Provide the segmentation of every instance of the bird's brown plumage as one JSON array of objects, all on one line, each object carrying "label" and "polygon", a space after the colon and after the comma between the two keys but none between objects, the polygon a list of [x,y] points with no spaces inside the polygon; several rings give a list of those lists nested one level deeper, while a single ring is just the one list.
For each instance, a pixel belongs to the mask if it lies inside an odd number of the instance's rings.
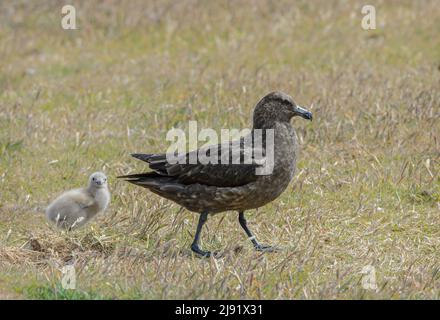
[{"label": "bird's brown plumage", "polygon": [[[251,162],[236,164],[232,163],[233,154],[243,160],[245,154],[254,154],[255,148],[262,146],[261,154],[266,156],[264,133],[261,139],[264,143],[252,145],[249,150],[244,143],[245,136],[236,143],[228,143],[210,147],[210,152],[216,152],[220,155],[225,148],[229,149],[229,164],[213,163],[204,164],[199,161],[193,164],[187,163],[170,163],[167,159],[166,154],[133,154],[134,157],[148,163],[152,172],[122,176],[129,182],[148,189],[157,194],[175,202],[194,212],[212,214],[230,210],[242,211],[260,207],[276,199],[287,187],[295,172],[297,153],[297,146],[295,130],[290,123],[291,118],[297,115],[311,120],[312,116],[310,112],[296,105],[291,97],[281,92],[272,92],[259,101],[254,110],[253,127],[250,135],[254,136],[257,129],[272,129],[274,133],[274,162],[273,173],[266,175],[256,175],[256,169],[262,165],[253,155]],[[191,151],[182,157],[187,161],[191,156]]]}]

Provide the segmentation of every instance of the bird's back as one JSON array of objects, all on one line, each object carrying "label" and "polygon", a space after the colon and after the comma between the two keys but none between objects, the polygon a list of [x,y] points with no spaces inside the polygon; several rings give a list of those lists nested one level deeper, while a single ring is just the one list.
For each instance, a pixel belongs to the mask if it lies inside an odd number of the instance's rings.
[{"label": "bird's back", "polygon": [[[135,157],[148,163],[153,172],[123,176],[130,182],[148,189],[161,196],[174,201],[192,211],[199,212],[208,210],[212,213],[230,210],[242,210],[259,207],[271,201],[284,191],[294,174],[296,157],[296,136],[294,130],[290,124],[277,124],[274,128],[274,165],[273,172],[268,175],[258,175],[255,170],[260,166],[256,160],[249,164],[238,163],[218,164],[203,164],[199,163],[193,164],[170,164],[165,154],[134,154]],[[244,153],[243,143],[240,143],[240,150]],[[189,153],[185,157],[190,158]],[[270,156],[264,152],[266,156]]]},{"label": "bird's back", "polygon": [[[70,226],[77,221],[78,225],[82,221],[87,222],[91,210],[93,211],[95,204],[95,200],[87,190],[88,189],[76,189],[65,192],[53,201],[46,210],[46,217],[53,222],[65,221],[63,224]],[[78,221],[78,219],[82,220]]]}]

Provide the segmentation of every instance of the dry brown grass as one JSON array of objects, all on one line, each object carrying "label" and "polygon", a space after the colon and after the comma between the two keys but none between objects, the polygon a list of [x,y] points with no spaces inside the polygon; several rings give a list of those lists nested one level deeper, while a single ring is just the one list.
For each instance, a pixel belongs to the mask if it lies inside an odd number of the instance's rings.
[{"label": "dry brown grass", "polygon": [[[369,1],[377,8],[378,30],[366,32],[360,28],[362,1],[215,1],[193,1],[72,1],[77,8],[79,31],[63,31],[60,27],[60,1],[0,3],[0,297],[57,298],[153,298],[287,299],[338,298],[439,298],[440,200],[439,162],[440,158],[440,43],[438,1]],[[223,258],[202,260],[192,256],[188,250],[198,217],[146,191],[116,180],[118,174],[142,170],[145,166],[129,157],[129,152],[165,150],[165,133],[172,127],[186,128],[188,120],[198,120],[200,125],[216,129],[249,127],[252,107],[261,96],[275,89],[290,93],[298,103],[311,106],[315,118],[312,124],[294,121],[302,146],[296,177],[289,188],[277,201],[249,214],[249,225],[262,242],[281,246],[281,252],[274,254],[255,253],[239,226],[236,213],[227,213],[210,219],[202,236],[204,248],[223,251]],[[90,171],[103,170],[109,175],[112,200],[108,213],[76,233],[62,233],[44,222],[43,207],[61,190],[84,184]],[[61,266],[74,262],[78,277],[78,295],[59,290]],[[363,290],[361,269],[368,264],[376,267],[378,290]]]}]

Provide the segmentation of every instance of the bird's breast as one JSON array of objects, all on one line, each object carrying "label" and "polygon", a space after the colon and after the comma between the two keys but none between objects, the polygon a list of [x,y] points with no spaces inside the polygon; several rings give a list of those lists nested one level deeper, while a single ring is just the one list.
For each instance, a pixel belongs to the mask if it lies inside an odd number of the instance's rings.
[{"label": "bird's breast", "polygon": [[110,199],[110,194],[107,188],[100,188],[102,189],[98,189],[95,194],[95,199],[98,211],[104,211],[107,207],[109,203]]},{"label": "bird's breast", "polygon": [[274,170],[273,174],[276,176],[281,176],[285,177],[289,182],[294,174],[296,166],[297,152],[297,140],[295,131],[293,127],[288,123],[280,123],[275,126],[274,133]]}]

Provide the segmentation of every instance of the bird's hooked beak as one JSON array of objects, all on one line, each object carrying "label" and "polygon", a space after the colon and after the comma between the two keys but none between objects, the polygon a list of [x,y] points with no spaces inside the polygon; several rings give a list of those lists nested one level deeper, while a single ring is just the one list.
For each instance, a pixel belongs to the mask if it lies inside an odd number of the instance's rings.
[{"label": "bird's hooked beak", "polygon": [[295,106],[294,110],[294,114],[308,120],[312,120],[313,117],[311,112],[307,110],[306,109],[299,106]]}]

